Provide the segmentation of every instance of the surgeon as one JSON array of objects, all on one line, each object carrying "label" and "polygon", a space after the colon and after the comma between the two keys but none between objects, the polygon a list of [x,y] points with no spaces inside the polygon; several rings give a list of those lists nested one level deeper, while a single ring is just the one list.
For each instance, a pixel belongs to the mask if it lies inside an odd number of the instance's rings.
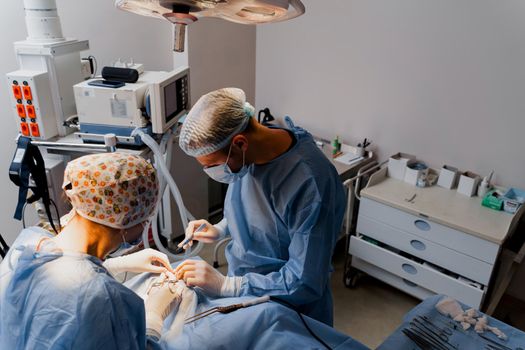
[{"label": "surgeon", "polygon": [[143,231],[147,229],[157,203],[159,186],[155,170],[144,158],[120,153],[83,156],[70,162],[65,171],[63,188],[73,207],[63,230],[56,236],[38,227],[33,227],[23,230],[0,266],[0,348],[5,349],[136,349],[157,348],[164,319],[172,308],[180,301],[183,285],[181,281],[176,288],[157,287],[152,290],[145,302],[136,294],[114,279],[113,275],[124,271],[166,273],[171,269],[166,255],[151,249],[143,250],[129,255],[107,259],[109,254],[122,254],[140,242]]},{"label": "surgeon", "polygon": [[[254,108],[246,101],[244,91],[227,87],[202,96],[188,114],[180,133],[180,146],[185,153],[197,159],[206,174],[216,181],[229,184],[224,207],[224,218],[217,226],[201,220],[190,223],[185,236],[208,243],[229,235],[232,239],[226,250],[228,265],[228,276],[224,276],[204,261],[187,260],[177,267],[176,274],[190,286],[198,286],[211,295],[228,297],[251,295],[257,296],[268,295],[279,297],[293,304],[301,312],[329,325],[333,324],[333,306],[330,286],[331,258],[341,228],[345,205],[345,193],[335,168],[318,148],[310,134],[301,128],[290,125],[289,129],[263,126],[254,119]],[[202,224],[204,229],[197,230]]]}]

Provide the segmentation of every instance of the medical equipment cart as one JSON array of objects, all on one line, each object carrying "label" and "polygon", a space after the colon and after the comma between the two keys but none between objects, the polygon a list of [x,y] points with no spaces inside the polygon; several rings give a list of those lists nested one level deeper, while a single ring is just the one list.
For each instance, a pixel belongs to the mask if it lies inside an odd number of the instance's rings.
[{"label": "medical equipment cart", "polygon": [[436,186],[424,188],[419,188],[399,180],[387,177],[387,168],[383,168],[372,175],[367,186],[361,192],[361,200],[357,225],[357,234],[351,237],[349,251],[351,255],[352,274],[362,271],[399,289],[419,299],[424,299],[435,294],[445,294],[477,309],[483,305],[489,286],[493,285],[499,255],[503,244],[512,235],[525,209],[523,207],[514,215],[494,210],[481,206],[481,198],[463,196],[455,191]]}]

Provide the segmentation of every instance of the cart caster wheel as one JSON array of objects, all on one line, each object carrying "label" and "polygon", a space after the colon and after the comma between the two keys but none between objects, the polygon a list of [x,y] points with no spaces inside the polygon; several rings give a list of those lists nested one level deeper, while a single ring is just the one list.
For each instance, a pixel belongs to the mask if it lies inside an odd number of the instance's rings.
[{"label": "cart caster wheel", "polygon": [[360,279],[360,272],[356,270],[351,270],[345,275],[344,282],[345,286],[352,289],[357,287],[358,280]]},{"label": "cart caster wheel", "polygon": [[220,267],[219,266],[219,265],[218,261],[214,261],[213,263],[213,267],[216,268]]}]

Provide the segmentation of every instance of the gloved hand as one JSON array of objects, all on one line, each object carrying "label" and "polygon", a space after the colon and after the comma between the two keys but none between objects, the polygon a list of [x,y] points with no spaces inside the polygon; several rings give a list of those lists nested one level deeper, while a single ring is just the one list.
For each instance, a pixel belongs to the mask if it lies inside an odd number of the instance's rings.
[{"label": "gloved hand", "polygon": [[173,271],[168,260],[167,255],[156,250],[149,248],[131,254],[114,258],[110,258],[104,261],[103,265],[112,275],[116,275],[122,272],[130,272],[139,273],[143,272],[162,273],[168,271]]},{"label": "gloved hand", "polygon": [[[212,243],[218,240],[222,233],[220,228],[215,225],[210,224],[207,220],[196,220],[190,222],[186,230],[185,237],[186,238],[190,237],[193,233],[193,239],[183,246],[181,241],[178,246],[179,248],[182,247],[186,249],[190,248],[193,244],[193,240],[194,240],[203,242],[204,243]],[[207,226],[199,232],[193,232],[204,223]]]},{"label": "gloved hand", "polygon": [[208,295],[212,296],[233,297],[239,295],[242,281],[242,277],[229,277],[223,275],[206,262],[202,260],[186,260],[175,269],[175,274],[178,279],[184,281],[188,287],[194,287],[196,286],[202,288]]},{"label": "gloved hand", "polygon": [[[164,320],[174,308],[175,308],[180,304],[185,286],[182,281],[178,281],[174,284],[166,283],[161,286],[152,287],[145,302],[146,324],[146,334],[153,336],[159,340]],[[163,273],[160,278],[164,279],[165,277]]]}]

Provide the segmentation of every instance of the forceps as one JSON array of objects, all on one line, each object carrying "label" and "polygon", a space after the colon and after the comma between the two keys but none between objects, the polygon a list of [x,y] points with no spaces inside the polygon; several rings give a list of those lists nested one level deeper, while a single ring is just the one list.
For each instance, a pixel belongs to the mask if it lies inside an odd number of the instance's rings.
[{"label": "forceps", "polygon": [[167,283],[170,290],[174,295],[175,293],[175,289],[174,287],[178,280],[178,279],[174,278],[170,278],[167,274],[163,274],[162,275],[150,281],[150,283],[147,289],[146,294],[149,295],[150,291],[155,287],[163,287]]},{"label": "forceps", "polygon": [[230,313],[239,309],[255,305],[269,301],[270,297],[268,296],[263,296],[240,303],[226,306],[218,306],[205,311],[188,318],[185,321],[186,324],[194,322],[200,319],[208,316],[214,313],[221,313],[225,314]]}]

